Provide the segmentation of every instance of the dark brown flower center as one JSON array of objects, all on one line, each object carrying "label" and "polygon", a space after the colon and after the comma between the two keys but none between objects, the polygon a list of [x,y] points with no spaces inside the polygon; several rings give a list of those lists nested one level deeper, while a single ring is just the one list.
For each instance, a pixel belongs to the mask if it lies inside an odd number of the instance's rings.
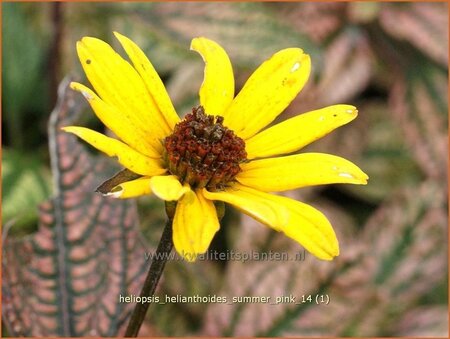
[{"label": "dark brown flower center", "polygon": [[232,131],[223,125],[223,117],[207,115],[202,106],[192,109],[192,113],[187,114],[185,118],[175,126],[173,133],[164,140],[166,161],[170,172],[178,177],[182,183],[187,183],[194,188],[201,188],[205,187],[212,191],[223,189],[228,182],[232,181],[241,170],[239,164],[246,160],[245,142]]}]

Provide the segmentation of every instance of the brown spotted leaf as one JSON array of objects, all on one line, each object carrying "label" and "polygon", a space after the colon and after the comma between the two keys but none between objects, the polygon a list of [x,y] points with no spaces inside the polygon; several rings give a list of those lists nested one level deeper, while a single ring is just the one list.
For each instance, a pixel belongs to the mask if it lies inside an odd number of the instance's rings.
[{"label": "brown spotted leaf", "polygon": [[54,181],[54,198],[40,205],[40,220],[38,232],[22,239],[5,237],[3,251],[3,318],[10,334],[14,336],[116,336],[123,328],[133,305],[119,302],[119,295],[138,294],[145,269],[144,246],[136,226],[138,220],[135,204],[130,201],[113,200],[93,191],[100,183],[117,171],[106,158],[97,159],[90,155],[74,136],[59,130],[63,126],[70,125],[81,105],[65,80],[60,87],[59,101],[51,116],[49,126],[49,136],[51,163]]}]

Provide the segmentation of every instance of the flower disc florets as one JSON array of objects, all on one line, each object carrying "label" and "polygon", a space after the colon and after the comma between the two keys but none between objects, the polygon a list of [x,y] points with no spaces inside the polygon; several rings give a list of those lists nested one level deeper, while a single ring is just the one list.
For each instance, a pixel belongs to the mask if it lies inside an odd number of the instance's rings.
[{"label": "flower disc florets", "polygon": [[165,156],[169,171],[178,177],[181,182],[187,183],[194,188],[201,188],[206,187],[210,190],[215,191],[223,188],[241,171],[239,164],[246,160],[245,142],[232,131],[223,125],[223,117],[206,114],[202,106],[193,109],[191,114],[186,115],[185,119],[176,125],[173,133],[164,139],[165,149]]}]

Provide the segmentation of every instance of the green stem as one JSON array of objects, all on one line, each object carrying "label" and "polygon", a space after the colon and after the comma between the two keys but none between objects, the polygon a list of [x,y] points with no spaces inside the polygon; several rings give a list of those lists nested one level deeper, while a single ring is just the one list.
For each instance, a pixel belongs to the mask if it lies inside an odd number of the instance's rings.
[{"label": "green stem", "polygon": [[[173,247],[172,234],[172,221],[170,217],[166,224],[149,270],[140,294],[141,297],[149,297],[153,296],[163,271],[168,258]],[[146,315],[150,303],[137,303],[132,314],[125,333],[125,337],[137,337],[138,334]]]}]

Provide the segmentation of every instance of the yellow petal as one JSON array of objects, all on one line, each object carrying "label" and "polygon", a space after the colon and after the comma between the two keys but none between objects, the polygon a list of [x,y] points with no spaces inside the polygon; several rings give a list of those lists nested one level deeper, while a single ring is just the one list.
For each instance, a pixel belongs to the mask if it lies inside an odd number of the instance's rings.
[{"label": "yellow petal", "polygon": [[146,156],[140,153],[118,140],[106,136],[102,134],[84,127],[69,126],[61,128],[65,131],[76,135],[97,149],[112,157],[115,156],[118,158],[118,162],[130,170],[138,174],[151,176],[163,174],[166,170],[161,165],[161,161]]},{"label": "yellow petal", "polygon": [[139,47],[138,45],[128,38],[116,32],[113,32],[123,47],[140,76],[144,82],[148,92],[152,99],[157,109],[156,113],[165,121],[172,131],[175,125],[175,124],[179,122],[179,118],[161,79],[151,63],[144,53]]},{"label": "yellow petal", "polygon": [[207,199],[223,201],[234,206],[243,212],[251,216],[262,223],[267,225],[279,231],[289,222],[289,212],[287,208],[282,206],[271,198],[274,196],[239,184],[235,184],[224,191],[210,192],[205,189],[204,188],[203,193]]},{"label": "yellow petal", "polygon": [[147,195],[151,193],[150,182],[150,177],[141,178],[122,183],[113,188],[109,193],[105,194],[105,196],[109,196],[122,199],[140,197],[138,196]]},{"label": "yellow petal", "polygon": [[303,153],[303,154],[274,158],[255,160],[240,166],[242,170],[235,178],[244,185],[249,186],[262,191],[283,191],[307,186],[337,183],[366,184],[368,177],[365,173],[354,164],[343,158],[333,155],[318,153]]},{"label": "yellow petal", "polygon": [[191,46],[191,50],[197,51],[202,57],[205,63],[204,77],[204,81],[199,92],[201,105],[204,107],[206,113],[213,115],[223,115],[225,111],[234,98],[234,79],[232,66],[227,54],[220,45],[213,41],[202,37],[192,39]]},{"label": "yellow petal", "polygon": [[295,151],[322,137],[338,127],[346,124],[356,118],[358,112],[354,106],[346,105],[336,105],[302,114],[282,122],[259,133],[246,141],[247,159],[259,158],[288,153]]},{"label": "yellow petal", "polygon": [[134,129],[139,131],[140,136],[144,134],[155,150],[162,151],[163,146],[162,141],[172,130],[167,124],[165,120],[159,115],[159,111],[152,99],[142,79],[136,70],[118,54],[106,43],[98,39],[89,37],[85,37],[77,43],[77,52],[82,65],[87,77],[98,94],[105,102],[113,106],[131,121]]},{"label": "yellow petal", "polygon": [[146,135],[142,134],[141,127],[132,124],[135,123],[124,115],[113,106],[108,104],[102,100],[90,89],[79,83],[73,82],[70,84],[71,88],[79,92],[84,96],[91,106],[98,118],[122,140],[136,150],[145,155],[155,158],[160,157],[160,155],[149,141]]},{"label": "yellow petal", "polygon": [[339,249],[337,239],[335,233],[326,217],[320,212],[314,208],[306,204],[282,196],[261,192],[235,183],[232,189],[231,187],[221,192],[209,192],[204,189],[203,192],[208,199],[220,200],[229,203],[263,223],[277,231],[283,232],[289,237],[300,243],[303,247],[319,258],[326,260],[330,260],[339,254]]},{"label": "yellow petal", "polygon": [[202,195],[201,191],[196,192],[189,190],[178,202],[173,222],[173,240],[175,248],[180,255],[188,261],[194,261],[198,255],[206,252],[215,234],[220,227],[215,207],[212,201],[208,200]]},{"label": "yellow petal", "polygon": [[239,136],[244,139],[248,139],[273,121],[290,103],[297,95],[303,87],[309,77],[311,66],[310,57],[297,48],[288,48],[276,53],[268,60],[263,63],[250,77],[240,92],[233,101],[225,114],[224,124],[231,129]]},{"label": "yellow petal", "polygon": [[339,247],[335,232],[327,218],[319,211],[311,206],[286,197],[276,196],[280,204],[288,208],[290,213],[289,223],[282,228],[282,232],[299,243],[307,250],[320,259],[326,260],[330,260],[339,254]]},{"label": "yellow petal", "polygon": [[151,178],[150,182],[150,186],[153,193],[161,199],[167,201],[175,201],[181,198],[184,194],[190,190],[188,186],[182,186],[182,185],[177,177],[173,175],[167,175],[165,176],[155,176]]}]

